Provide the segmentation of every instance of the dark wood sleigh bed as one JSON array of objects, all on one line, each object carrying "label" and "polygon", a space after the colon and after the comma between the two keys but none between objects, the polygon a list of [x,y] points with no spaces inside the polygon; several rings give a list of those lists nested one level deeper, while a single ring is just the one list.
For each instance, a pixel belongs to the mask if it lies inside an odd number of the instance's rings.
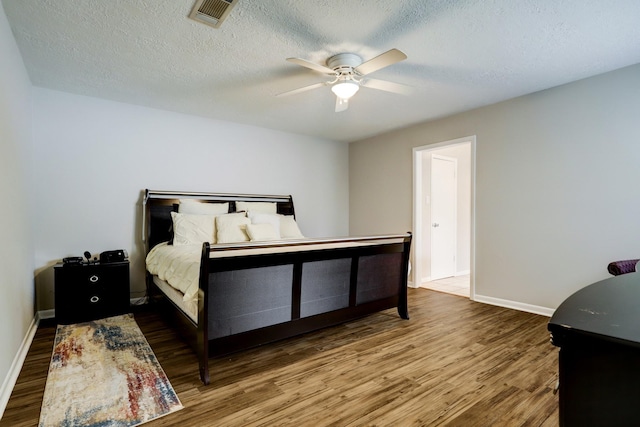
[{"label": "dark wood sleigh bed", "polygon": [[[258,242],[218,245],[203,243],[200,255],[196,320],[163,294],[155,278],[147,272],[148,295],[167,301],[157,306],[168,307],[172,315],[179,323],[183,334],[197,352],[201,379],[204,384],[210,383],[208,357],[224,355],[356,319],[378,311],[396,307],[401,318],[408,319],[407,298],[407,281],[411,233],[396,235]],[[239,201],[276,203],[278,215],[295,215],[292,196],[250,195],[174,192],[145,190],[143,206],[144,214],[143,232],[147,253],[158,244],[172,240],[171,212],[176,210],[180,199],[193,199],[206,203],[229,202],[229,212],[235,212],[235,203]]]}]

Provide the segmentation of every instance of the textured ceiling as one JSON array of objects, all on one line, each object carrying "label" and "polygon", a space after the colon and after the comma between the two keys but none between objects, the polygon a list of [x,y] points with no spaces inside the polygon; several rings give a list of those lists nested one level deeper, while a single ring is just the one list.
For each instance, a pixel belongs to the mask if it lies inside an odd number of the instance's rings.
[{"label": "textured ceiling", "polygon": [[[186,18],[196,0],[1,0],[30,76],[36,86],[342,141],[353,141],[383,132],[530,93],[640,62],[640,0],[267,0],[239,0],[219,30]],[[395,47],[406,53],[409,59],[375,72],[371,77],[411,85],[415,90],[408,96],[363,88],[354,97],[347,112],[334,113],[335,98],[327,86],[288,97],[274,97],[279,93],[328,79],[323,75],[285,61],[290,56],[321,63],[334,53],[355,52],[366,60]]]}]

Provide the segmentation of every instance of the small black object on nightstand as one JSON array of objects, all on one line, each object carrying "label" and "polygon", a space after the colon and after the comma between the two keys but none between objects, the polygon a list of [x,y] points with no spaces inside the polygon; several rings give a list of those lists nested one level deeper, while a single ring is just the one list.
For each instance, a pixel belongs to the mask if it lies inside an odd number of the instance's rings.
[{"label": "small black object on nightstand", "polygon": [[55,291],[55,314],[57,322],[63,324],[78,323],[113,316],[130,312],[129,260],[117,262],[103,263],[98,262],[68,263],[54,265]]}]

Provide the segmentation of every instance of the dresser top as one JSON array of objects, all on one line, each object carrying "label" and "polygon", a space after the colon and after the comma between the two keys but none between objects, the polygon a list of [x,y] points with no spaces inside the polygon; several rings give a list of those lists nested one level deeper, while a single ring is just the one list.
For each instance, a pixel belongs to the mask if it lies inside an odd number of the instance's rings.
[{"label": "dresser top", "polygon": [[566,338],[572,336],[596,336],[601,339],[629,344],[640,347],[640,273],[629,273],[597,282],[578,291],[565,300],[558,308],[550,320],[548,328],[552,335],[554,345],[561,346]]}]

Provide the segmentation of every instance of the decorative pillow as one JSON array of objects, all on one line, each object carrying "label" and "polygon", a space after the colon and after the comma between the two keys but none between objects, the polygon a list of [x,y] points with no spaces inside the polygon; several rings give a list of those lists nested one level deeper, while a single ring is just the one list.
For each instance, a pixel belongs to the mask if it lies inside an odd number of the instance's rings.
[{"label": "decorative pillow", "polygon": [[293,216],[280,215],[280,235],[282,239],[295,239],[304,238]]},{"label": "decorative pillow", "polygon": [[217,243],[221,244],[226,243],[244,242],[249,241],[249,238],[246,231],[247,225],[251,223],[250,219],[246,217],[244,213],[230,213],[232,214],[220,215],[215,218],[217,233]]},{"label": "decorative pillow", "polygon": [[248,224],[246,227],[247,233],[251,241],[262,241],[279,240],[280,238],[273,225],[268,223],[261,223],[257,224]]},{"label": "decorative pillow", "polygon": [[274,202],[248,202],[236,201],[236,212],[245,211],[251,211],[265,213],[277,214],[277,204]]},{"label": "decorative pillow", "polygon": [[259,212],[252,211],[248,211],[247,215],[251,221],[252,224],[271,224],[275,230],[276,233],[279,239],[280,236],[280,215],[276,214],[263,213]]},{"label": "decorative pillow", "polygon": [[211,215],[196,215],[171,212],[173,224],[173,246],[201,244],[205,242],[215,243],[215,238],[214,227],[215,217]]},{"label": "decorative pillow", "polygon": [[192,199],[180,199],[179,202],[178,212],[188,214],[214,215],[227,214],[229,211],[229,203],[204,203],[196,201]]}]

